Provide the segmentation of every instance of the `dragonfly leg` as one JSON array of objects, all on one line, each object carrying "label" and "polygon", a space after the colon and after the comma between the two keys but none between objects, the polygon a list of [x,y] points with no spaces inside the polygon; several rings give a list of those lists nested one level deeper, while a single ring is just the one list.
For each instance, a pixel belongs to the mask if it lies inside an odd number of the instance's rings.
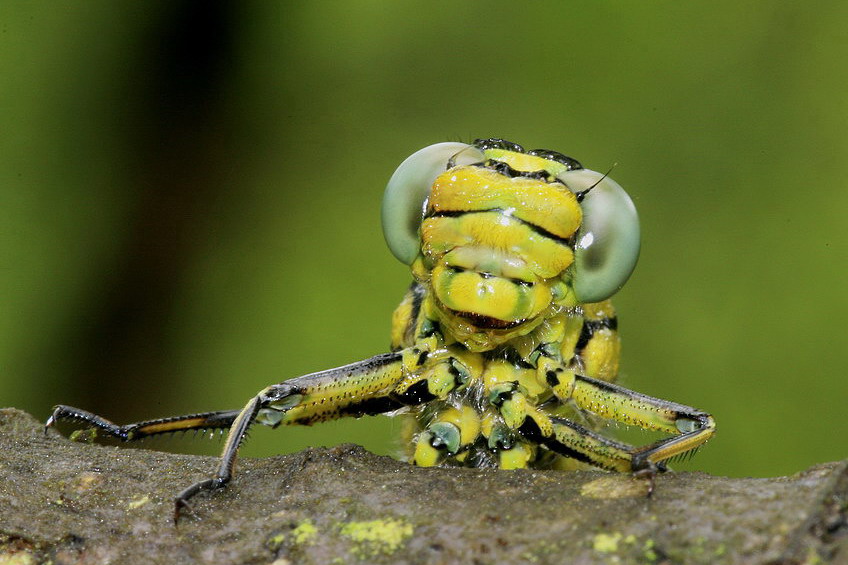
[{"label": "dragonfly leg", "polygon": [[451,354],[433,355],[428,352],[422,352],[415,348],[410,348],[403,351],[404,378],[397,383],[390,395],[405,405],[415,405],[437,399],[444,400],[453,391],[467,383],[470,377],[470,369],[459,359]]},{"label": "dragonfly leg", "polygon": [[209,412],[150,420],[123,425],[118,425],[100,416],[78,408],[62,405],[57,405],[45,424],[45,431],[60,421],[72,421],[88,425],[105,434],[125,442],[130,442],[157,435],[181,431],[194,430],[225,429],[230,427],[241,411],[235,410]]},{"label": "dragonfly leg", "polygon": [[564,370],[548,373],[549,381],[555,394],[562,400],[573,400],[578,407],[608,419],[645,429],[671,433],[676,435],[645,446],[634,448],[613,442],[572,423],[558,430],[563,436],[557,439],[565,445],[580,445],[581,437],[585,444],[582,452],[590,453],[598,459],[598,466],[629,471],[657,468],[665,460],[698,448],[715,434],[715,422],[711,415],[691,407],[648,396],[617,385]]},{"label": "dragonfly leg", "polygon": [[233,420],[221,456],[218,468],[214,476],[196,483],[183,490],[175,499],[174,520],[178,520],[182,510],[190,507],[188,501],[198,493],[223,488],[231,480],[238,451],[251,425],[258,423],[275,427],[282,425],[307,425],[348,416],[374,415],[394,411],[424,401],[416,398],[405,398],[394,394],[395,387],[404,375],[404,352],[396,352],[377,356],[370,359],[333,369],[299,377],[268,387],[252,398]]},{"label": "dragonfly leg", "polygon": [[468,454],[464,453],[480,436],[481,426],[480,416],[475,409],[469,406],[463,406],[460,408],[448,407],[437,414],[422,433],[418,435],[412,461],[416,466],[435,466],[442,462],[445,458],[458,455],[457,459],[461,461]]},{"label": "dragonfly leg", "polygon": [[188,500],[200,492],[218,489],[223,487],[231,480],[239,446],[244,441],[247,431],[256,418],[261,405],[266,402],[265,393],[270,388],[251,399],[239,413],[233,422],[222,452],[218,469],[214,477],[195,483],[182,491],[174,498],[174,511],[173,518],[176,525],[183,507],[189,509]]}]

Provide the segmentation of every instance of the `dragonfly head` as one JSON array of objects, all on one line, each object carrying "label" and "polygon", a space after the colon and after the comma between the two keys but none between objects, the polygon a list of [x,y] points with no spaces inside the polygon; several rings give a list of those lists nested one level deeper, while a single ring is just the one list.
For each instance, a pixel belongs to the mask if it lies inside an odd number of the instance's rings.
[{"label": "dragonfly head", "polygon": [[616,292],[630,276],[638,256],[639,230],[635,208],[624,190],[606,175],[584,169],[576,160],[549,150],[524,151],[519,145],[497,139],[486,139],[471,144],[441,143],[422,149],[403,162],[389,181],[383,203],[383,228],[388,245],[397,258],[412,266],[414,277],[430,290],[440,317],[484,331],[510,334],[531,331],[552,307],[602,301]]}]

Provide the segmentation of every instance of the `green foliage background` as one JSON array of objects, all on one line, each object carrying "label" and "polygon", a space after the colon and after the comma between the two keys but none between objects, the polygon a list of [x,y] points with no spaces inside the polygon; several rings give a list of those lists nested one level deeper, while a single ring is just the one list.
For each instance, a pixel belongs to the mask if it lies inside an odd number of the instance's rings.
[{"label": "green foliage background", "polygon": [[[410,278],[384,247],[378,219],[382,187],[397,164],[411,152],[432,142],[494,136],[563,152],[600,171],[617,164],[612,176],[630,191],[641,213],[644,237],[640,266],[617,300],[624,343],[623,382],[633,388],[713,412],[720,433],[687,467],[728,475],[774,476],[848,456],[847,382],[841,353],[848,294],[844,281],[848,256],[848,116],[844,1],[801,4],[770,2],[314,2],[308,3],[112,2],[58,3],[11,1],[0,3],[0,402],[46,417],[52,404],[62,402],[91,409],[119,421],[239,406],[262,387],[289,377],[358,360],[386,350],[390,315]],[[348,440],[388,453],[397,424],[380,417],[295,430],[255,431],[245,453],[259,456]],[[194,449],[194,442],[171,441],[169,449]]]}]

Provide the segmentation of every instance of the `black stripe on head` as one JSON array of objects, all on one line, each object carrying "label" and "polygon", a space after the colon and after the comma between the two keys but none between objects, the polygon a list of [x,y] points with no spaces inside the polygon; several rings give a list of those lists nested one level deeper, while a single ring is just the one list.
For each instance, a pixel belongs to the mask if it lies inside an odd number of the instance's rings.
[{"label": "black stripe on head", "polygon": [[560,163],[566,166],[567,170],[574,170],[583,169],[583,166],[577,160],[555,151],[543,149],[536,149],[527,152],[527,154],[543,158],[552,161]]},{"label": "black stripe on head", "polygon": [[562,183],[556,177],[552,176],[550,172],[544,169],[533,171],[521,171],[513,168],[504,162],[493,159],[488,159],[483,165],[483,167],[493,170],[499,174],[511,178],[527,178],[550,183],[555,182]]},{"label": "black stripe on head", "polygon": [[525,152],[524,148],[520,145],[500,138],[489,138],[485,139],[478,139],[473,142],[473,146],[482,151],[493,149],[497,149],[521,153]]},{"label": "black stripe on head", "polygon": [[[537,234],[550,239],[572,249],[574,248],[573,237],[565,238],[559,236],[531,222],[522,219],[514,215],[510,215],[510,219],[517,221],[533,230]],[[468,214],[486,213],[495,212],[505,212],[500,208],[496,207],[487,209],[473,210],[444,210],[436,212],[434,211],[429,212],[425,215],[425,219],[432,218],[447,217],[445,218],[458,217]]]},{"label": "black stripe on head", "polygon": [[500,138],[476,139],[472,145],[482,151],[493,149],[509,151],[517,153],[523,153],[560,163],[566,166],[567,170],[574,170],[583,169],[582,164],[575,159],[556,151],[545,149],[536,149],[527,151],[520,145]]}]

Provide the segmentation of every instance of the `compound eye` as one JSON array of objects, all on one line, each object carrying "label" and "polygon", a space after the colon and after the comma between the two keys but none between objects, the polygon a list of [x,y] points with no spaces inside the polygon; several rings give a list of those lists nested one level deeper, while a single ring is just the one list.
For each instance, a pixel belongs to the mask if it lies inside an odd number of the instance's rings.
[{"label": "compound eye", "polygon": [[382,222],[384,237],[392,253],[402,262],[408,265],[412,264],[420,251],[419,229],[433,182],[441,174],[449,168],[482,162],[484,158],[482,151],[468,144],[453,142],[443,142],[426,147],[413,154],[401,163],[388,182],[382,202]]},{"label": "compound eye", "polygon": [[598,302],[615,294],[625,283],[634,269],[638,258],[640,245],[640,231],[638,217],[634,204],[623,188],[610,178],[598,172],[583,169],[563,172],[556,177],[578,195],[591,188],[582,198],[583,221],[577,235],[573,281],[572,285],[578,300],[584,303]]}]

